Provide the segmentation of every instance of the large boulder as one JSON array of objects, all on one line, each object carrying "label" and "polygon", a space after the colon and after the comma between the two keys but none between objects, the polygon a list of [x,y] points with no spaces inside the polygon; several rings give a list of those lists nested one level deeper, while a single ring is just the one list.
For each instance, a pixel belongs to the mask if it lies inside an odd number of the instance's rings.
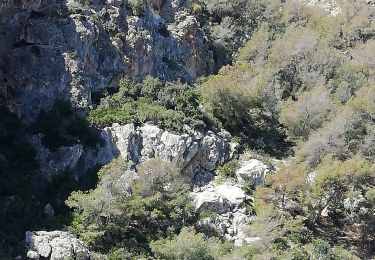
[{"label": "large boulder", "polygon": [[230,211],[230,206],[228,201],[217,193],[214,189],[208,189],[201,192],[192,193],[191,195],[193,204],[198,212],[207,211],[209,211],[217,213],[224,213]]},{"label": "large boulder", "polygon": [[255,186],[263,184],[266,176],[269,172],[270,170],[268,166],[264,164],[260,161],[255,159],[251,159],[251,160],[245,162],[241,168],[236,171],[236,175],[237,179],[241,182],[247,181],[252,183]]},{"label": "large boulder", "polygon": [[49,232],[45,231],[26,231],[26,242],[29,248],[27,255],[28,259],[39,259],[62,260],[72,259],[81,260],[86,260],[90,259],[90,255],[88,250],[85,247],[82,241],[81,241],[68,232],[58,231],[53,231]]},{"label": "large boulder", "polygon": [[245,193],[240,187],[227,184],[224,184],[216,186],[215,191],[218,194],[224,198],[232,205],[238,206],[239,205],[246,199],[246,195]]},{"label": "large boulder", "polygon": [[191,193],[192,202],[198,212],[205,211],[212,211],[220,214],[228,212],[232,209],[239,207],[247,198],[246,193],[238,186],[233,185],[228,183],[217,185],[213,182],[205,186],[197,188]]}]

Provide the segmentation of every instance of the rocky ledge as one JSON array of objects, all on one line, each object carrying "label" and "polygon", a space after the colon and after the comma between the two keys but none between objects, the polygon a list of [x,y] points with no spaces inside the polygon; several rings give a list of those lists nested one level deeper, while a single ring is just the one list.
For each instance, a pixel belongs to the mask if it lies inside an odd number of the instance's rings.
[{"label": "rocky ledge", "polygon": [[177,134],[161,129],[156,126],[147,124],[138,127],[133,124],[120,125],[115,123],[113,126],[106,128],[100,133],[104,143],[95,149],[91,148],[85,148],[80,144],[69,147],[61,147],[54,152],[51,151],[42,145],[40,135],[33,136],[30,141],[36,149],[37,153],[37,159],[41,167],[42,173],[48,178],[57,174],[66,168],[74,169],[78,175],[83,174],[85,170],[98,164],[106,164],[121,155],[128,162],[131,167],[155,157],[160,157],[174,163],[182,169],[187,181],[191,182],[194,176],[197,172],[208,171],[213,171],[230,159],[235,155],[238,149],[238,144],[231,141],[231,135],[225,131],[219,131],[215,133],[211,131],[195,131],[191,129],[186,129],[186,134]]}]

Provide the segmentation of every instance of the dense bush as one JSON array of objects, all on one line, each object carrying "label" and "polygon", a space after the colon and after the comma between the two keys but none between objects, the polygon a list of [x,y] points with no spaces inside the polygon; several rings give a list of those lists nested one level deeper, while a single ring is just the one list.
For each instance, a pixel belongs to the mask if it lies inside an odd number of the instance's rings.
[{"label": "dense bush", "polygon": [[[347,232],[353,232],[360,237],[363,244],[370,252],[374,249],[371,245],[375,238],[369,234],[368,230],[374,230],[374,219],[370,212],[373,208],[373,201],[366,195],[375,183],[374,165],[367,160],[358,155],[345,161],[334,160],[331,156],[326,157],[313,174],[309,173],[309,167],[304,163],[298,163],[285,167],[275,174],[267,177],[265,187],[258,188],[255,194],[258,217],[248,232],[264,237],[272,244],[280,237],[292,240],[286,244],[293,243],[311,251],[311,240],[312,230],[323,237],[328,235],[324,232],[334,232],[326,230],[335,226],[340,228],[335,231],[335,236]],[[278,228],[270,232],[264,232],[264,225],[272,225],[273,220]],[[329,251],[333,254],[340,254],[345,252],[337,248],[338,252]],[[353,227],[351,223],[357,223],[358,227]],[[311,255],[318,252],[310,252]],[[326,239],[330,239],[329,235]]]},{"label": "dense bush", "polygon": [[133,13],[133,15],[140,16],[144,13],[144,4],[142,0],[129,0],[129,2],[128,2]]},{"label": "dense bush", "polygon": [[192,128],[205,128],[214,125],[215,121],[210,114],[204,112],[200,110],[201,96],[192,87],[181,83],[163,83],[156,79],[151,77],[147,77],[142,83],[136,83],[129,78],[125,78],[120,81],[119,91],[113,95],[102,98],[100,105],[88,114],[88,120],[94,124],[102,127],[111,125],[113,123],[130,123],[141,124],[147,122],[153,123],[163,128],[176,132],[183,132],[184,125],[188,125]]},{"label": "dense bush", "polygon": [[74,192],[67,201],[67,205],[75,210],[73,225],[74,230],[92,249],[102,252],[116,254],[128,252],[134,256],[141,254],[150,254],[148,243],[152,240],[160,239],[177,232],[184,226],[193,224],[196,217],[188,197],[188,187],[182,183],[179,171],[176,167],[160,159],[153,159],[138,167],[138,177],[134,178],[127,171],[127,164],[119,157],[99,171],[100,181],[96,189],[89,192]]},{"label": "dense bush", "polygon": [[157,259],[174,260],[196,260],[194,259],[211,260],[218,259],[222,256],[227,254],[231,251],[232,247],[229,243],[224,243],[217,239],[213,238],[207,239],[204,234],[200,233],[196,233],[194,229],[184,227],[179,234],[169,239],[162,239],[155,241],[151,241],[150,246],[152,251],[155,255]]},{"label": "dense bush", "polygon": [[239,162],[234,160],[227,163],[222,166],[218,167],[218,171],[219,175],[220,176],[225,179],[226,178],[234,178],[235,176],[236,170],[239,169]]},{"label": "dense bush", "polygon": [[285,133],[276,117],[275,105],[277,105],[277,100],[275,100],[275,93],[273,89],[263,85],[264,83],[263,79],[258,79],[255,72],[250,65],[242,63],[236,66],[228,66],[221,69],[219,74],[211,77],[201,85],[200,89],[204,102],[204,108],[220,120],[222,126],[235,135],[242,138],[251,147],[262,150],[275,155],[283,153],[287,150],[288,144],[285,140]]}]

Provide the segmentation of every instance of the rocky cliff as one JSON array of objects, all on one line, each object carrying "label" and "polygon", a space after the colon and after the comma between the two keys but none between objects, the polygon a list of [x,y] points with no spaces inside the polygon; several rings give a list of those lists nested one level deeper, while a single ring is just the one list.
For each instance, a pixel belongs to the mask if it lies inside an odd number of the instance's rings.
[{"label": "rocky cliff", "polygon": [[123,125],[113,124],[113,126],[105,128],[101,133],[103,143],[95,148],[86,148],[79,144],[68,147],[60,147],[54,152],[43,146],[41,142],[41,135],[35,135],[30,140],[37,152],[37,160],[41,168],[42,174],[48,178],[50,178],[67,168],[75,169],[78,175],[83,173],[87,169],[98,164],[106,164],[119,156],[123,157],[132,166],[142,163],[152,158],[159,157],[172,162],[182,169],[188,183],[193,182],[194,175],[200,172],[207,172],[214,171],[216,168],[232,158],[238,152],[238,144],[231,141],[231,136],[227,131],[222,131],[215,133],[211,131],[206,132],[189,130],[186,134],[178,135],[149,124],[139,127],[132,124]]},{"label": "rocky cliff", "polygon": [[12,108],[23,119],[29,120],[35,117],[40,109],[49,108],[56,98],[69,99],[76,107],[87,108],[95,101],[95,97],[108,89],[116,87],[120,78],[125,74],[141,80],[145,75],[153,75],[164,80],[193,82],[198,76],[210,74],[213,64],[212,54],[205,42],[205,37],[194,16],[189,14],[189,1],[163,0],[158,1],[148,0],[140,1],[138,6],[126,0],[84,1],[47,0],[13,1],[9,0],[0,2],[0,103]]}]

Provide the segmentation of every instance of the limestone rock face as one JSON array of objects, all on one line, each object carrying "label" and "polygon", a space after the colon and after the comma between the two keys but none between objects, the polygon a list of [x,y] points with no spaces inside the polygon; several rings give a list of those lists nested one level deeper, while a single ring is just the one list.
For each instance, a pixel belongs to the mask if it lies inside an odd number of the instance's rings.
[{"label": "limestone rock face", "polygon": [[90,259],[90,255],[88,250],[84,247],[83,242],[76,238],[68,232],[58,231],[53,231],[49,232],[45,231],[36,231],[32,232],[28,231],[26,234],[26,242],[29,247],[29,250],[27,254],[28,259],[40,259],[61,260],[72,259],[83,260]]},{"label": "limestone rock face", "polygon": [[36,159],[39,164],[41,172],[47,179],[51,179],[55,175],[66,169],[74,169],[77,165],[80,158],[83,153],[83,146],[79,144],[69,147],[60,147],[54,152],[43,146],[41,140],[42,136],[36,135],[31,137],[29,141],[35,147],[36,155]]},{"label": "limestone rock face", "polygon": [[106,0],[102,1],[62,0],[8,0],[0,2],[0,101],[19,114],[23,120],[32,120],[40,110],[50,108],[56,98],[70,99],[76,107],[86,109],[93,103],[93,94],[102,92],[106,89],[116,87],[119,80],[125,74],[140,80],[149,74],[164,80],[193,82],[198,76],[211,74],[213,66],[212,53],[205,41],[203,32],[199,27],[196,18],[183,10],[189,5],[189,1],[161,0],[146,1],[143,15],[135,16],[129,5],[127,0]]},{"label": "limestone rock face", "polygon": [[254,186],[259,185],[264,183],[264,180],[267,174],[270,170],[267,165],[264,164],[258,160],[254,159],[251,159],[251,160],[244,162],[243,166],[239,169],[236,172],[236,176],[240,182],[247,181],[249,181],[253,183]]},{"label": "limestone rock face", "polygon": [[29,138],[29,142],[34,146],[37,152],[36,157],[42,173],[47,179],[51,179],[55,175],[68,168],[74,170],[78,177],[86,172],[84,171],[98,164],[104,165],[108,163],[118,156],[120,156],[132,166],[145,162],[152,158],[160,157],[175,164],[182,169],[186,181],[190,183],[197,172],[209,172],[214,170],[232,158],[238,149],[238,144],[231,142],[231,137],[229,133],[225,131],[214,133],[210,131],[206,132],[191,131],[184,134],[175,134],[153,125],[145,124],[144,126],[136,127],[132,124],[120,125],[114,123],[112,127],[108,127],[102,130],[101,135],[103,143],[95,148],[83,148],[82,144],[77,144],[70,147],[59,147],[56,151],[52,151],[42,145],[41,139],[42,135],[35,135]]},{"label": "limestone rock face", "polygon": [[105,145],[97,152],[90,152],[84,153],[81,161],[88,165],[94,165],[97,163],[107,163],[114,158],[121,155],[125,160],[135,165],[156,157],[160,157],[175,164],[183,170],[185,176],[190,183],[194,177],[194,174],[200,171],[212,171],[233,157],[234,154],[237,150],[237,144],[231,142],[231,138],[230,134],[224,131],[215,134],[211,131],[205,132],[194,132],[178,135],[159,128],[157,126],[146,124],[140,127],[136,127],[132,124],[123,125],[113,124],[113,127],[108,127],[103,130],[102,135]]}]

